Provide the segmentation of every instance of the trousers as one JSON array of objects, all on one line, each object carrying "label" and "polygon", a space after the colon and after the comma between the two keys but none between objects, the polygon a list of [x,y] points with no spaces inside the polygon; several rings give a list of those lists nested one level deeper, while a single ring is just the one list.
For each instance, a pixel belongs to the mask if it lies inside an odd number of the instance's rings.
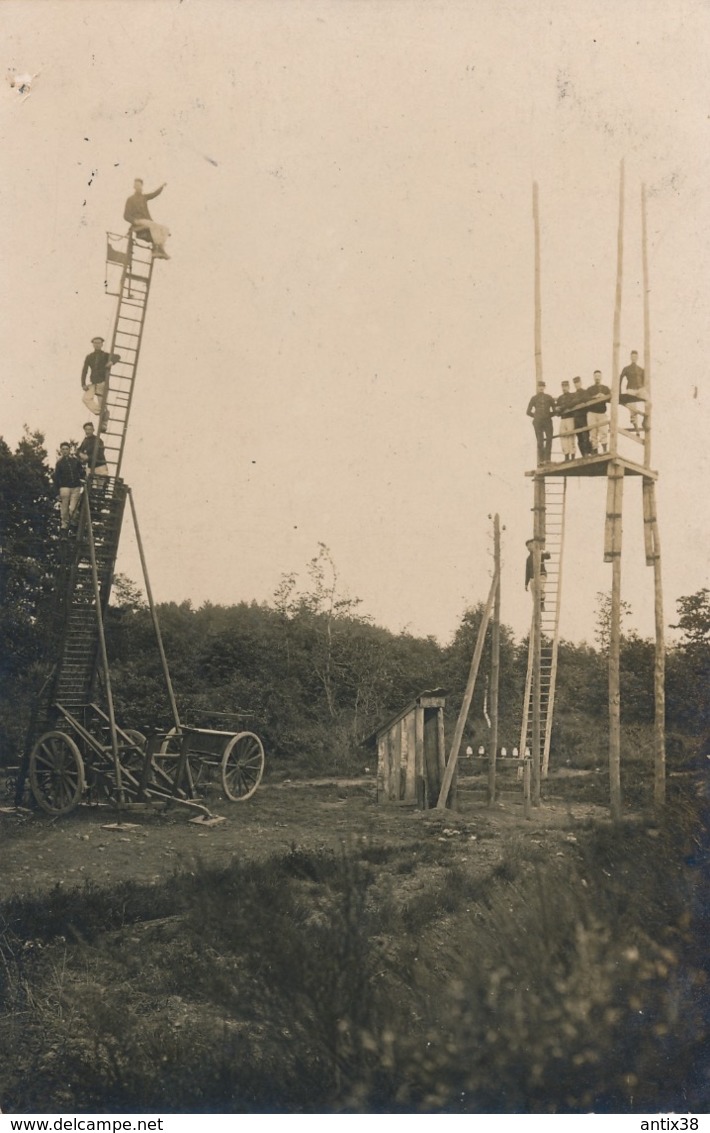
[{"label": "trousers", "polygon": [[61,529],[67,529],[76,514],[81,496],[82,487],[59,487],[60,514]]}]

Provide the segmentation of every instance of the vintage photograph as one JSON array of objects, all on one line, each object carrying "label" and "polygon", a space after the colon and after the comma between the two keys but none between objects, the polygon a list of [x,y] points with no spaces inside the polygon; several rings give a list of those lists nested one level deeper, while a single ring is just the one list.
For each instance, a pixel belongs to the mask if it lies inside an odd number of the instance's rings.
[{"label": "vintage photograph", "polygon": [[2,0],[0,356],[0,1110],[3,1115],[685,1115],[691,1131],[710,1108],[710,641],[709,292],[710,6],[699,0],[149,0]]}]

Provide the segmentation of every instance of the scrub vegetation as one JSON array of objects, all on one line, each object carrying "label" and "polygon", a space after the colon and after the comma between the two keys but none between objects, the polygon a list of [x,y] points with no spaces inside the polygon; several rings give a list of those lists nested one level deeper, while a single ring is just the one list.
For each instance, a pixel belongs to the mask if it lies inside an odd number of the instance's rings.
[{"label": "scrub vegetation", "polygon": [[[5,836],[17,847],[26,836],[35,858],[0,905],[0,1106],[8,1112],[403,1112],[410,1113],[707,1111],[710,1095],[707,1049],[710,1008],[707,949],[710,926],[707,759],[710,591],[678,599],[679,642],[668,658],[669,803],[663,815],[648,818],[652,764],[652,644],[630,632],[622,645],[624,822],[613,828],[595,805],[604,804],[607,691],[602,600],[597,645],[561,643],[551,763],[560,773],[544,790],[546,804],[568,809],[567,833],[522,820],[502,828],[480,805],[475,819],[463,767],[459,813],[384,816],[386,808],[356,809],[346,790],[321,807],[311,836],[260,853],[256,837],[251,852],[144,877],[136,838],[122,876],[75,885],[77,862],[104,849],[77,825],[71,869],[52,890],[37,887],[41,817]],[[330,551],[321,544],[301,578],[286,574],[270,603],[228,606],[162,604],[159,613],[181,714],[199,724],[216,712],[236,715],[263,737],[270,765],[264,788],[276,797],[281,782],[321,776],[361,775],[374,755],[361,745],[374,728],[425,688],[446,687],[449,736],[461,701],[482,607],[466,610],[451,643],[394,634],[372,623],[342,588]],[[17,765],[32,700],[46,672],[58,531],[43,437],[29,433],[14,451],[0,441],[0,502],[6,522],[0,583],[0,763]],[[118,716],[126,727],[169,722],[148,609],[133,582],[119,578],[106,624]],[[516,745],[527,649],[503,626],[501,645],[501,743]],[[476,693],[464,744],[486,744],[484,681]],[[251,823],[277,813],[257,797],[248,804]],[[328,823],[349,833],[333,840]],[[585,819],[572,803],[590,803]]]}]

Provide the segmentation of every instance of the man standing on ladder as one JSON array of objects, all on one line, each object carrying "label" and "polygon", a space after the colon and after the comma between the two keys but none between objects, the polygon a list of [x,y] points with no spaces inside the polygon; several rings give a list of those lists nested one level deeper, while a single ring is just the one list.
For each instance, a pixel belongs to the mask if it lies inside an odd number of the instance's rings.
[{"label": "man standing on ladder", "polygon": [[528,551],[525,573],[525,589],[528,590],[531,582],[533,583],[532,590],[534,600],[536,589],[539,596],[540,604],[540,609],[544,611],[545,607],[545,588],[547,580],[547,573],[545,562],[551,558],[550,552],[541,551],[540,556],[540,567],[539,576],[536,586],[534,574],[534,540],[530,539],[526,541],[526,547]]},{"label": "man standing on ladder", "polygon": [[153,244],[153,258],[170,259],[169,255],[165,251],[164,244],[170,233],[167,227],[152,221],[147,202],[160,194],[165,187],[165,183],[152,193],[143,194],[143,179],[135,179],[134,184],[134,193],[126,201],[124,212],[124,219],[129,222],[134,233],[138,238]]},{"label": "man standing on ladder", "polygon": [[[93,352],[87,355],[82,368],[81,383],[84,394],[82,399],[87,408],[93,413],[97,415],[101,414],[107,382],[109,378],[111,365],[116,362],[120,361],[120,355],[107,353],[102,349],[104,341],[102,337],[98,336],[92,339]],[[108,414],[105,410],[99,424],[101,428],[105,428],[108,418]],[[90,382],[87,383],[87,377],[90,373]]]}]

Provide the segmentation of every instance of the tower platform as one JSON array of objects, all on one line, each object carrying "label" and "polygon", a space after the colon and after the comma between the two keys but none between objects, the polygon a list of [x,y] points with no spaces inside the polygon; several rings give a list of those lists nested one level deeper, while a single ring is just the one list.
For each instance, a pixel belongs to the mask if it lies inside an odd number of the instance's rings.
[{"label": "tower platform", "polygon": [[524,474],[529,477],[600,477],[607,476],[610,462],[614,461],[624,474],[644,477],[647,480],[655,481],[658,477],[658,472],[614,453],[602,453],[576,458],[571,461],[553,461],[542,463],[535,469]]}]

